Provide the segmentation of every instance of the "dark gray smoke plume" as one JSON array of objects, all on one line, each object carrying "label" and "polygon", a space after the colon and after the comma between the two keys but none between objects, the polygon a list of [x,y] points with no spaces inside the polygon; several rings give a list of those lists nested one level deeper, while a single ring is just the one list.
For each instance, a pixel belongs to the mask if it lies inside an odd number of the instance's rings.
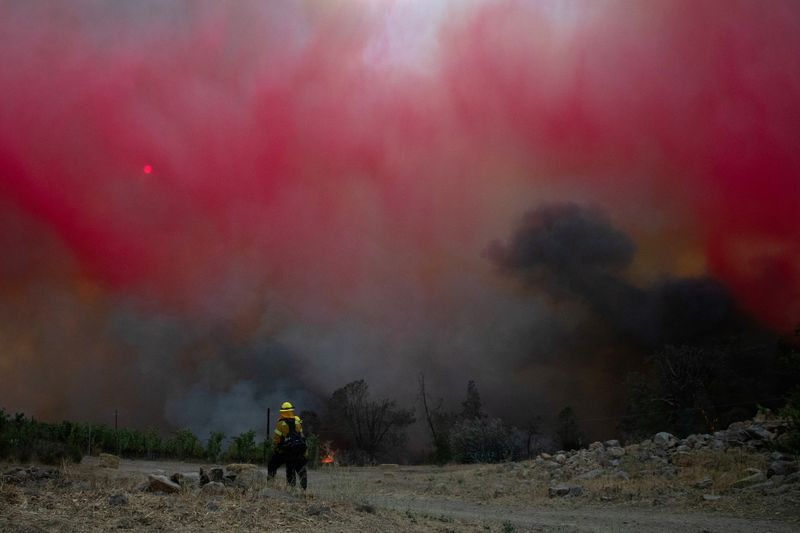
[{"label": "dark gray smoke plume", "polygon": [[584,304],[621,336],[649,349],[668,344],[693,342],[718,332],[733,319],[732,302],[724,287],[711,278],[670,278],[646,287],[638,287],[628,280],[626,273],[634,259],[635,246],[630,238],[611,224],[601,212],[574,204],[555,204],[543,206],[526,214],[507,244],[494,242],[487,253],[507,274],[519,279],[528,287],[540,290],[557,299],[575,299]]}]

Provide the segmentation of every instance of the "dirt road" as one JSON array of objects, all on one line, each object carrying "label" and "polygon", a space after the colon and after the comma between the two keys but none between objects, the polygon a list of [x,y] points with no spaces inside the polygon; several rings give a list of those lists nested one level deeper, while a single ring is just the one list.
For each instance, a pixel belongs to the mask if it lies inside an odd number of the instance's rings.
[{"label": "dirt road", "polygon": [[[578,499],[534,503],[512,493],[504,498],[482,498],[480,492],[471,491],[470,481],[493,486],[494,482],[487,474],[471,480],[468,474],[475,473],[477,467],[463,466],[440,467],[420,466],[321,469],[309,471],[309,493],[323,499],[351,501],[357,503],[367,502],[380,508],[395,510],[410,516],[419,515],[441,520],[456,519],[476,526],[521,531],[602,532],[635,531],[640,532],[721,532],[744,533],[800,531],[800,523],[727,515],[722,512],[704,512],[683,508],[653,506],[651,502],[622,505],[613,503],[603,505],[585,504]],[[157,469],[165,470],[199,469],[200,465],[193,465],[138,461],[123,461],[122,472],[147,472]],[[429,494],[441,489],[444,483],[448,495],[443,497]]]},{"label": "dirt road", "polygon": [[[573,498],[548,498],[537,480],[527,485],[509,485],[507,467],[489,466],[334,468],[310,471],[307,494],[286,490],[281,480],[271,487],[253,487],[244,493],[232,489],[226,495],[210,497],[193,488],[172,496],[138,492],[135,487],[151,473],[197,472],[202,464],[122,460],[119,470],[101,468],[96,459],[89,457],[79,466],[64,474],[64,480],[44,485],[0,485],[0,531],[104,531],[114,529],[145,531],[195,531],[199,528],[220,531],[379,531],[386,533],[413,531],[467,532],[472,531],[518,532],[527,531],[584,532],[740,532],[800,532],[799,510],[780,509],[780,516],[774,515],[774,507],[757,507],[754,513],[739,496],[724,496],[715,502],[698,502],[699,507],[676,505],[674,501],[647,500],[598,502],[589,495]],[[126,494],[130,501],[121,507],[107,503],[114,494]]]},{"label": "dirt road", "polygon": [[483,501],[455,496],[439,497],[427,495],[423,486],[432,484],[436,487],[436,478],[451,479],[453,472],[469,471],[470,467],[400,467],[392,470],[376,468],[340,469],[334,472],[318,471],[311,474],[310,483],[316,493],[329,498],[343,497],[368,502],[378,507],[409,513],[449,519],[457,519],[480,526],[498,527],[502,531],[613,532],[631,531],[642,532],[726,532],[737,533],[800,532],[800,523],[731,516],[716,512],[710,513],[678,508],[611,504],[601,506],[582,503],[578,500],[551,502],[556,507],[519,502],[515,504],[513,495],[499,504],[489,499]]}]

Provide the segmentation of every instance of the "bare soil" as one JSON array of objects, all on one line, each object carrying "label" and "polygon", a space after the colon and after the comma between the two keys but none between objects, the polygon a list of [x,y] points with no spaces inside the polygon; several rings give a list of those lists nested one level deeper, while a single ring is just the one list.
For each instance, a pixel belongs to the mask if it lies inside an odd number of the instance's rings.
[{"label": "bare soil", "polygon": [[[546,483],[531,477],[532,465],[523,464],[432,467],[428,466],[396,466],[361,468],[327,467],[309,472],[309,489],[306,493],[287,489],[281,479],[273,485],[227,490],[223,496],[206,496],[191,488],[174,495],[144,493],[137,488],[151,473],[198,472],[200,464],[123,460],[118,470],[102,468],[96,458],[86,458],[81,465],[63,467],[57,479],[19,484],[0,483],[0,531],[63,532],[124,530],[139,531],[376,531],[499,531],[583,531],[800,532],[800,500],[796,490],[775,498],[748,492],[730,492],[711,502],[703,499],[704,491],[632,481],[594,480],[583,496],[571,498],[548,498]],[[128,503],[112,505],[111,496],[124,495]],[[1,472],[10,465],[0,465]]]}]

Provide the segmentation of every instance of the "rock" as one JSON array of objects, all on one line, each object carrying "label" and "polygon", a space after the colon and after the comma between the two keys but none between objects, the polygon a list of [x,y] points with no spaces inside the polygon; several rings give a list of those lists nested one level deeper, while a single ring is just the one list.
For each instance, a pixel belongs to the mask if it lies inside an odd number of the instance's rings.
[{"label": "rock", "polygon": [[596,479],[603,475],[603,471],[600,467],[589,471],[576,476],[576,479],[583,480],[589,480]]},{"label": "rock", "polygon": [[711,487],[713,483],[712,479],[710,477],[706,477],[697,481],[693,484],[694,487],[699,489],[703,489]]},{"label": "rock", "polygon": [[226,488],[224,484],[220,482],[216,481],[212,481],[202,486],[201,493],[206,496],[220,496],[225,494]]},{"label": "rock", "polygon": [[575,486],[571,486],[569,490],[569,496],[574,497],[580,496],[582,495],[584,490],[582,486],[577,485]]},{"label": "rock", "polygon": [[619,441],[615,439],[610,439],[612,440],[608,440],[605,442],[605,446],[611,448],[616,447],[620,447],[620,443]]},{"label": "rock", "polygon": [[540,456],[544,461],[549,460],[553,457],[549,454],[544,452],[540,454]]},{"label": "rock", "polygon": [[659,432],[654,436],[653,441],[655,445],[664,448],[669,448],[673,447],[677,443],[677,439],[671,434],[667,432]]},{"label": "rock", "polygon": [[596,450],[601,449],[601,451],[604,447],[604,446],[602,442],[597,441],[592,443],[589,446],[589,450]]},{"label": "rock", "polygon": [[703,494],[703,499],[707,501],[715,501],[721,499],[721,495],[711,494]]},{"label": "rock", "polygon": [[184,483],[184,478],[183,474],[179,473],[174,473],[169,477],[170,481],[171,481],[179,485],[183,485]]},{"label": "rock", "polygon": [[760,473],[753,474],[745,478],[740,479],[735,482],[730,486],[733,488],[742,488],[759,483],[766,481],[766,477],[763,473],[759,472]]},{"label": "rock", "polygon": [[748,428],[744,430],[744,437],[750,440],[755,440],[770,441],[774,439],[775,435],[767,430],[760,425],[754,424]]},{"label": "rock", "polygon": [[100,466],[105,468],[118,469],[120,464],[120,460],[117,456],[110,454],[104,453],[99,454]]},{"label": "rock", "polygon": [[224,481],[225,473],[223,468],[219,467],[212,467],[207,472],[209,482],[217,482],[221,483]]},{"label": "rock", "polygon": [[555,497],[559,497],[569,495],[570,487],[566,485],[557,485],[549,488],[548,490],[548,494],[551,498]]},{"label": "rock", "polygon": [[630,475],[626,472],[622,470],[618,470],[620,471],[615,472],[614,477],[619,480],[629,481],[630,479]]},{"label": "rock", "polygon": [[619,447],[609,447],[606,451],[607,455],[610,457],[615,458],[619,458],[625,455],[625,451],[623,448]]},{"label": "rock", "polygon": [[249,463],[235,463],[231,464],[227,464],[225,468],[228,472],[232,472],[238,475],[247,470],[258,469],[257,465]]},{"label": "rock", "polygon": [[557,462],[551,461],[545,461],[543,465],[546,469],[551,470],[559,468],[560,466]]},{"label": "rock", "polygon": [[249,469],[240,473],[236,480],[236,485],[247,488],[263,488],[267,483],[268,477],[267,472],[259,469]]},{"label": "rock", "polygon": [[558,484],[549,488],[548,493],[549,497],[578,496],[582,495],[584,490],[582,486],[578,485],[574,485]]},{"label": "rock", "polygon": [[326,515],[331,512],[331,508],[325,504],[311,504],[307,509],[307,514],[310,516],[315,516]]},{"label": "rock", "polygon": [[215,512],[213,511],[218,511],[220,507],[219,502],[216,500],[212,500],[207,503],[206,508],[210,511]]},{"label": "rock", "polygon": [[159,475],[149,475],[145,491],[152,492],[175,493],[180,492],[181,488],[178,484],[173,482],[165,476]]},{"label": "rock", "polygon": [[561,453],[562,454],[557,454],[554,459],[558,464],[562,464],[562,465],[566,462],[567,458],[565,454]]},{"label": "rock", "polygon": [[771,461],[792,461],[792,457],[790,456],[777,451],[775,451],[770,454],[770,457]]},{"label": "rock", "polygon": [[367,502],[363,502],[357,505],[356,505],[355,509],[360,512],[371,513],[369,514],[375,513],[376,509],[375,506]]},{"label": "rock", "polygon": [[798,471],[798,464],[794,462],[782,460],[778,460],[770,463],[767,472],[767,476],[770,477],[777,475],[785,476]]},{"label": "rock", "polygon": [[687,445],[681,445],[676,448],[676,452],[681,453],[687,453],[691,451],[691,447]]},{"label": "rock", "polygon": [[114,506],[121,506],[126,505],[130,502],[127,496],[123,494],[116,494],[108,497],[108,501],[109,505]]}]

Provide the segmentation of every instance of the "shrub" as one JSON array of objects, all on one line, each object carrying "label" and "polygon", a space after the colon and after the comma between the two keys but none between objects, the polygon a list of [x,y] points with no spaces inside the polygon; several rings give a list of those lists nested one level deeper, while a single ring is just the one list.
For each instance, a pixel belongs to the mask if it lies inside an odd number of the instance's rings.
[{"label": "shrub", "polygon": [[464,463],[488,463],[505,461],[512,457],[514,450],[514,440],[511,430],[506,427],[500,419],[494,418],[477,418],[473,419],[461,419],[454,424],[450,433],[450,443],[455,460]]},{"label": "shrub", "polygon": [[78,448],[64,443],[44,440],[39,440],[34,443],[33,450],[39,462],[48,465],[59,465],[67,461],[78,463],[82,460],[82,454]]}]

